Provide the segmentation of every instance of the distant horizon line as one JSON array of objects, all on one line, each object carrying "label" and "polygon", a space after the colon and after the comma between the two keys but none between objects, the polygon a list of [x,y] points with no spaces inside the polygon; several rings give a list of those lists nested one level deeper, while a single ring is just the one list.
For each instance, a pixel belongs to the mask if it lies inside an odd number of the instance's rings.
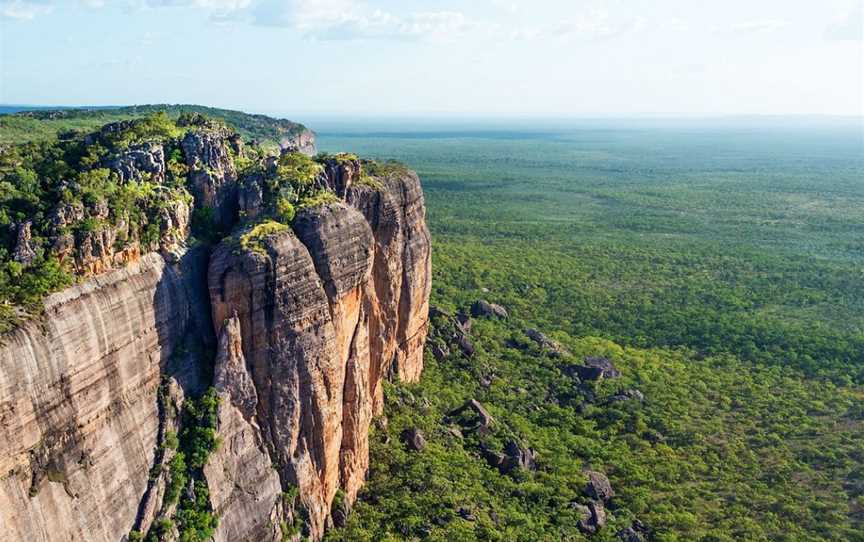
[{"label": "distant horizon line", "polygon": [[864,121],[864,113],[848,114],[804,112],[786,113],[651,112],[479,112],[457,111],[429,111],[371,112],[315,110],[284,110],[245,108],[230,106],[207,105],[202,103],[187,103],[151,102],[147,103],[112,104],[94,105],[0,103],[0,109],[18,109],[7,113],[22,112],[32,110],[97,109],[108,109],[160,105],[172,105],[176,106],[191,105],[238,111],[250,114],[261,114],[269,116],[300,115],[327,119],[350,118],[389,118],[393,119],[404,118],[453,120],[535,119],[672,119],[755,119],[810,118]]}]

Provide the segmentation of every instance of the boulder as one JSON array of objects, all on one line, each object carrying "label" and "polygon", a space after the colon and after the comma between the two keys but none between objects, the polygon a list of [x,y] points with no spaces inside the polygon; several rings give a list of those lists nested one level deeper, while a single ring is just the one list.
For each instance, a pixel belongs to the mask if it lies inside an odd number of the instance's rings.
[{"label": "boulder", "polygon": [[477,415],[478,419],[474,425],[466,427],[462,427],[469,431],[477,431],[481,433],[486,433],[490,431],[494,423],[494,419],[479,402],[472,398],[463,405],[455,410],[450,412],[450,416],[459,416],[467,410],[471,410]]},{"label": "boulder", "polygon": [[623,401],[634,400],[641,402],[644,401],[644,394],[640,391],[636,389],[626,389],[620,393],[612,396],[608,400],[610,403]]},{"label": "boulder", "polygon": [[504,449],[507,457],[507,467],[511,470],[519,469],[530,470],[536,470],[536,459],[537,455],[535,450],[525,446],[518,442],[511,440]]},{"label": "boulder", "polygon": [[569,354],[558,342],[553,340],[538,330],[529,328],[525,331],[525,335],[530,339],[536,343],[543,349],[547,351],[550,356],[557,357]]},{"label": "boulder", "polygon": [[650,539],[650,530],[638,519],[633,521],[631,526],[617,532],[616,535],[621,542],[645,542]]},{"label": "boulder", "polygon": [[14,261],[26,267],[32,264],[37,256],[36,252],[33,246],[31,230],[32,226],[32,222],[28,220],[20,224],[17,231],[17,237],[13,257]]},{"label": "boulder", "polygon": [[587,356],[584,361],[584,365],[572,365],[566,368],[565,372],[572,376],[578,376],[581,380],[598,381],[607,378],[616,378],[620,376],[620,373],[608,358],[595,356]]},{"label": "boulder", "polygon": [[459,515],[463,520],[473,522],[477,520],[477,517],[468,509],[464,507],[460,507],[458,511]]},{"label": "boulder", "polygon": [[471,315],[477,317],[493,317],[503,319],[509,318],[509,313],[503,306],[485,301],[486,300],[479,300],[471,305]]},{"label": "boulder", "polygon": [[450,355],[450,349],[445,345],[437,343],[431,343],[431,351],[436,360],[441,361]]},{"label": "boulder", "polygon": [[470,317],[466,314],[461,312],[456,315],[456,325],[462,332],[466,334],[470,333],[472,326],[472,321]]},{"label": "boulder", "polygon": [[584,471],[588,477],[588,481],[584,489],[584,493],[590,498],[605,502],[610,500],[615,494],[608,479],[605,474],[595,471]]},{"label": "boulder", "polygon": [[468,336],[463,333],[458,333],[456,337],[456,342],[462,352],[466,357],[470,358],[475,354],[476,350],[472,342]]},{"label": "boulder", "polygon": [[606,523],[606,513],[605,508],[602,502],[594,501],[585,506],[583,505],[574,505],[574,508],[582,515],[581,519],[577,521],[577,527],[584,533],[590,535],[596,534]]},{"label": "boulder", "polygon": [[417,428],[408,428],[403,431],[401,435],[402,441],[405,443],[409,450],[416,451],[422,451],[426,446],[426,441],[422,432]]}]

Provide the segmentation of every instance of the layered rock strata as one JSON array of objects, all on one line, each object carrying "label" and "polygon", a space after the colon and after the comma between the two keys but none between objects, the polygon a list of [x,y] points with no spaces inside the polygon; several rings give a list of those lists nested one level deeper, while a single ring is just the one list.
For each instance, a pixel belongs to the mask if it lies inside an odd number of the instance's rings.
[{"label": "layered rock strata", "polygon": [[29,323],[4,336],[0,354],[0,477],[0,523],[4,540],[121,540],[136,522],[137,508],[148,484],[160,421],[156,395],[163,375],[175,374],[187,387],[195,387],[201,377],[180,359],[181,370],[176,370],[170,359],[189,334],[207,336],[209,330],[197,328],[193,304],[197,297],[188,287],[195,273],[183,264],[169,266],[160,255],[151,252],[134,263],[51,296],[45,303],[44,321]]},{"label": "layered rock strata", "polygon": [[[391,376],[412,382],[421,375],[430,286],[430,245],[420,182],[413,173],[397,174],[363,185],[353,175],[340,179],[341,201],[300,211],[291,229],[265,236],[252,248],[241,248],[236,238],[226,239],[210,253],[206,248],[186,251],[182,241],[188,229],[188,210],[172,211],[179,242],[131,259],[124,267],[101,266],[89,280],[50,297],[43,317],[3,336],[0,352],[0,519],[4,540],[122,540],[133,529],[145,532],[164,511],[166,431],[181,431],[177,409],[185,396],[195,396],[212,384],[220,397],[217,429],[221,443],[203,469],[213,511],[219,519],[215,540],[283,540],[286,526],[298,527],[287,536],[320,538],[331,523],[331,507],[338,492],[343,507],[350,507],[363,483],[369,462],[368,431],[373,415],[382,409],[383,380]],[[184,140],[191,171],[201,171],[198,198],[227,218],[237,209],[237,178],[221,152],[207,148],[231,144],[228,139],[209,142]],[[117,165],[133,176],[138,169],[159,169],[160,154],[154,150],[148,158],[138,153]]]},{"label": "layered rock strata", "polygon": [[381,409],[382,381],[391,371],[407,381],[417,379],[422,369],[422,349],[426,331],[430,282],[429,237],[425,226],[422,196],[416,176],[388,180],[384,189],[355,189],[346,203],[337,203],[303,211],[295,221],[294,229],[262,238],[260,250],[237,250],[237,246],[226,242],[213,254],[208,275],[213,318],[218,333],[238,321],[243,352],[257,396],[254,418],[260,423],[260,433],[284,487],[297,487],[313,539],[321,536],[327,523],[333,498],[340,489],[349,503],[354,500],[368,469],[368,430],[373,414]]}]

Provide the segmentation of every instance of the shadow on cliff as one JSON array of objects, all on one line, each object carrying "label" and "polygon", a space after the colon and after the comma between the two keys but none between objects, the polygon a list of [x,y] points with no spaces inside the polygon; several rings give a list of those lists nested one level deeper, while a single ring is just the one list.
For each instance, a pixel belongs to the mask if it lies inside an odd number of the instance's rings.
[{"label": "shadow on cliff", "polygon": [[[205,392],[213,381],[213,362],[215,355],[215,339],[207,281],[207,271],[212,247],[203,244],[191,247],[179,256],[173,254],[163,255],[166,265],[164,273],[155,290],[152,301],[157,317],[157,326],[158,339],[161,346],[159,363],[160,385],[157,395],[157,404],[159,423],[155,452],[151,473],[158,473],[163,462],[163,445],[167,433],[175,422],[169,410],[176,416],[177,399],[189,397],[197,398]],[[146,489],[139,503],[133,530],[138,530],[154,519],[158,512],[156,511],[159,475],[151,475]],[[179,315],[173,318],[169,317],[160,325],[164,317],[172,314]]]}]

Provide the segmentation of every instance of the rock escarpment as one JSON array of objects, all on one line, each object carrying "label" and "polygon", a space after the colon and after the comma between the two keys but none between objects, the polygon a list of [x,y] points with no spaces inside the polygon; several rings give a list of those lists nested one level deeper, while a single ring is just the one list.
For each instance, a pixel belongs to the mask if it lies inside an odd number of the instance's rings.
[{"label": "rock escarpment", "polygon": [[[320,186],[339,186],[332,199],[300,209],[292,223],[241,243],[239,233],[213,247],[185,248],[192,209],[210,208],[217,224],[235,221],[248,193],[266,194],[267,187],[240,177],[231,157],[242,150],[229,132],[189,132],[179,141],[193,204],[177,198],[165,206],[160,237],[151,244],[135,242],[136,256],[125,260],[116,256],[113,239],[103,253],[81,261],[78,247],[72,252],[86,281],[48,298],[44,317],[4,335],[0,352],[0,524],[7,540],[123,540],[133,531],[144,533],[158,525],[163,539],[175,539],[179,527],[171,522],[179,506],[171,496],[178,454],[189,451],[170,442],[189,428],[183,404],[212,385],[219,400],[214,425],[219,444],[200,468],[190,465],[184,494],[204,495],[218,522],[212,535],[217,540],[282,540],[308,536],[318,540],[331,523],[331,505],[338,499],[341,522],[363,483],[369,464],[368,430],[373,416],[382,410],[384,378],[418,379],[422,370],[430,287],[430,243],[419,179],[409,171],[389,172],[368,182],[355,159],[322,167]],[[143,174],[156,179],[170,171],[162,146],[134,146],[107,164],[127,181]],[[310,136],[295,143],[300,151],[315,145]],[[58,216],[78,211],[58,209]]]},{"label": "rock escarpment", "polygon": [[[376,201],[358,210],[342,201],[299,213],[294,228],[263,238],[257,250],[240,250],[226,242],[213,254],[208,275],[214,323],[221,334],[227,325],[239,327],[243,352],[257,396],[253,417],[284,487],[297,487],[311,536],[318,538],[324,531],[336,491],[342,491],[348,503],[354,500],[368,469],[368,430],[373,414],[381,410],[382,380],[393,369],[404,380],[416,379],[422,370],[422,351],[426,330],[430,281],[428,233],[423,222],[422,195],[415,175],[389,180],[386,188],[376,192]],[[413,194],[416,200],[406,203],[406,194]]]},{"label": "rock escarpment", "polygon": [[148,254],[137,262],[49,297],[44,322],[33,322],[5,335],[0,350],[0,399],[0,520],[4,540],[120,540],[136,521],[137,507],[147,486],[160,420],[156,396],[163,374],[191,389],[202,385],[195,361],[179,354],[188,334],[208,335],[196,322],[195,305],[200,302],[190,284],[195,281],[193,261],[170,266],[157,254]]}]

